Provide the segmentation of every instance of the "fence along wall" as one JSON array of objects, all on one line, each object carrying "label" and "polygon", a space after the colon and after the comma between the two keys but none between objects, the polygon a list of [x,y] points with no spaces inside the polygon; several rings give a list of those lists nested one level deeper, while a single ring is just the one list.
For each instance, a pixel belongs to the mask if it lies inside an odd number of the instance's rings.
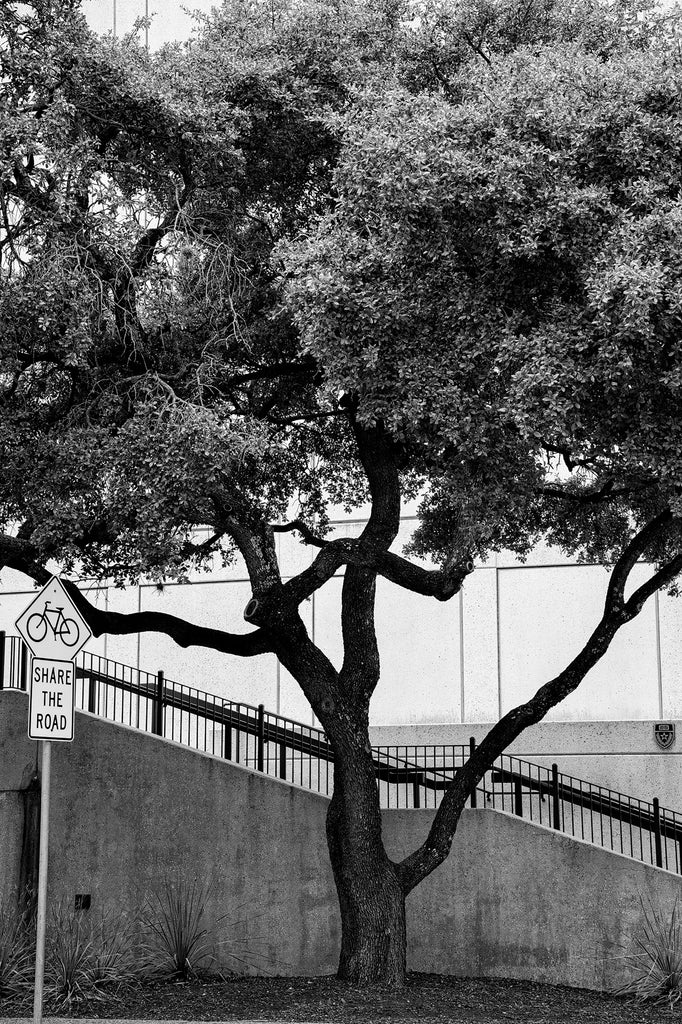
[{"label": "fence along wall", "polygon": [[[92,894],[92,914],[109,905],[133,912],[166,876],[214,882],[209,919],[220,941],[220,962],[226,969],[260,969],[279,974],[323,974],[335,971],[339,939],[338,911],[325,840],[326,798],[205,754],[79,712],[74,743],[54,745],[50,869],[50,898],[72,904],[76,893]],[[408,900],[410,966],[414,969],[455,974],[526,978],[600,989],[621,981],[621,946],[638,926],[640,893],[668,909],[682,889],[680,878],[493,810],[467,810],[457,832],[453,854]],[[27,699],[21,691],[0,692],[0,809],[0,896],[16,887],[21,836],[18,792],[35,764],[36,746],[26,737]],[[384,831],[389,852],[399,857],[424,839],[433,811],[385,811]]]},{"label": "fence along wall", "polygon": [[[93,714],[167,738],[328,796],[333,790],[334,754],[324,732],[250,705],[232,702],[167,679],[162,671],[155,676],[87,653],[79,654],[76,667],[76,706]],[[507,811],[629,856],[682,874],[682,815],[664,806],[657,797],[648,801],[562,773],[555,762],[548,767],[503,753],[470,795],[471,808],[480,800],[484,806]],[[452,778],[468,758],[477,740],[471,738],[468,744],[374,746],[373,751],[381,808],[436,808]],[[18,637],[7,637],[0,631],[0,690],[7,686],[26,690],[29,651]]]}]

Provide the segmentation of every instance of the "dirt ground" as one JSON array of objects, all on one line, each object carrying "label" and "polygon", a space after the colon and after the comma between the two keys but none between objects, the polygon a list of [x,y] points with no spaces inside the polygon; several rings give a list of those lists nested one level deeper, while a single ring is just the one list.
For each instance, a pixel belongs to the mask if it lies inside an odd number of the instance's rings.
[{"label": "dirt ground", "polygon": [[[411,974],[405,990],[358,989],[331,978],[237,978],[219,981],[168,982],[129,988],[96,1001],[50,1010],[62,1016],[156,1020],[235,1020],[246,1019],[318,1022],[325,1024],[409,1024],[519,1024],[651,1024],[663,1021],[682,1021],[682,1010],[639,1005],[613,996],[576,989],[505,980],[463,979],[439,975]],[[28,1015],[27,1004],[0,1005],[0,1017],[4,1019]]]}]

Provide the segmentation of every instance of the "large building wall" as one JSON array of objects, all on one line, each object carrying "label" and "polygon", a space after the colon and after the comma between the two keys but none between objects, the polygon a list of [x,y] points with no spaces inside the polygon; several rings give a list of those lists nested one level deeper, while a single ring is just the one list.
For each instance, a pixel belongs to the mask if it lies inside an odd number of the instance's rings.
[{"label": "large building wall", "polygon": [[140,38],[145,39],[153,50],[171,41],[189,37],[193,27],[193,20],[183,7],[190,11],[210,12],[212,6],[220,6],[215,0],[191,0],[186,5],[179,0],[82,0],[82,8],[92,28],[100,34],[111,33],[120,37],[133,30],[137,19],[149,16],[150,23],[146,36],[144,29],[140,30]]},{"label": "large building wall", "polygon": [[[222,967],[236,968],[238,956],[272,974],[323,974],[335,971],[339,940],[337,903],[326,849],[324,823],[328,799],[177,745],[78,713],[75,742],[53,745],[49,878],[50,900],[72,907],[76,893],[92,895],[92,915],[108,909],[136,912],[164,878],[213,884],[206,920],[220,941]],[[408,963],[412,969],[459,975],[512,977],[601,989],[623,982],[623,953],[641,922],[640,896],[668,913],[682,892],[681,878],[486,808],[465,811],[449,859],[408,898]],[[27,700],[20,692],[0,692],[0,898],[16,887],[21,839],[20,789],[29,779],[36,760],[36,744],[26,738]],[[389,811],[384,814],[384,834],[389,854],[399,859],[422,842],[433,818],[431,811]]]},{"label": "large building wall", "polygon": [[[466,581],[461,594],[444,604],[378,581],[377,626],[381,656],[381,679],[371,703],[372,725],[423,727],[429,725],[491,722],[522,701],[571,660],[588,637],[599,618],[609,576],[601,566],[575,565],[555,551],[537,548],[524,565],[504,553],[477,568]],[[603,660],[589,673],[581,687],[548,715],[548,721],[674,720],[682,716],[682,629],[682,600],[662,594],[651,598],[638,618],[621,629]],[[312,722],[312,714],[297,684],[271,655],[245,660],[197,648],[180,649],[164,635],[148,634],[128,637],[107,637],[87,647],[120,662],[151,671],[164,670],[169,678],[233,699],[258,704],[300,721]],[[196,576],[190,585],[142,585],[124,590],[89,589],[91,597],[113,611],[152,609],[178,614],[200,624],[234,631],[247,630],[242,613],[251,593],[243,564],[227,569],[216,566],[209,575]],[[341,662],[340,609],[341,579],[338,575],[303,605],[302,612],[312,636],[336,665]],[[29,580],[5,570],[0,580],[0,628],[10,632],[32,593]],[[278,537],[282,569],[285,579],[309,564],[312,551],[285,534]],[[337,523],[336,535],[357,533],[362,524],[351,520]],[[405,518],[395,550],[401,550],[415,523]],[[637,566],[634,574],[642,580],[649,567]]]}]

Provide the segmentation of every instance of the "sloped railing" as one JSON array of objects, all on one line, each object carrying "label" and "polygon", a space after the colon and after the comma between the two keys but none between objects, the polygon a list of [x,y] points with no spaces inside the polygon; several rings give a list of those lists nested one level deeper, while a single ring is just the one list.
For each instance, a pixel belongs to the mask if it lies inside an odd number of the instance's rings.
[{"label": "sloped railing", "polygon": [[[229,700],[167,679],[162,671],[151,673],[92,654],[82,652],[76,660],[76,707],[114,722],[151,733],[326,795],[333,791],[334,753],[323,731],[253,705]],[[471,807],[485,806],[508,812],[641,861],[682,875],[682,814],[659,806],[657,798],[647,802],[560,772],[556,764],[546,767],[503,753],[470,796]],[[444,791],[475,747],[473,738],[469,744],[380,746],[372,747],[382,808],[437,808]],[[0,688],[27,689],[30,655],[19,637],[0,634]]]}]

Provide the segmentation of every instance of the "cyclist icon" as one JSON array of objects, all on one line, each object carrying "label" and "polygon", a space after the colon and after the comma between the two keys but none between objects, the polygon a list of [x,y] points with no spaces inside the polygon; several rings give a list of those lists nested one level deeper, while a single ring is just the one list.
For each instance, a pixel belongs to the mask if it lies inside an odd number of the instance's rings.
[{"label": "cyclist icon", "polygon": [[45,639],[49,628],[55,640],[60,640],[66,647],[72,647],[76,645],[79,639],[80,631],[77,623],[74,619],[65,617],[62,605],[52,607],[47,599],[42,613],[36,612],[29,617],[26,624],[26,632],[30,640],[39,643]]}]

